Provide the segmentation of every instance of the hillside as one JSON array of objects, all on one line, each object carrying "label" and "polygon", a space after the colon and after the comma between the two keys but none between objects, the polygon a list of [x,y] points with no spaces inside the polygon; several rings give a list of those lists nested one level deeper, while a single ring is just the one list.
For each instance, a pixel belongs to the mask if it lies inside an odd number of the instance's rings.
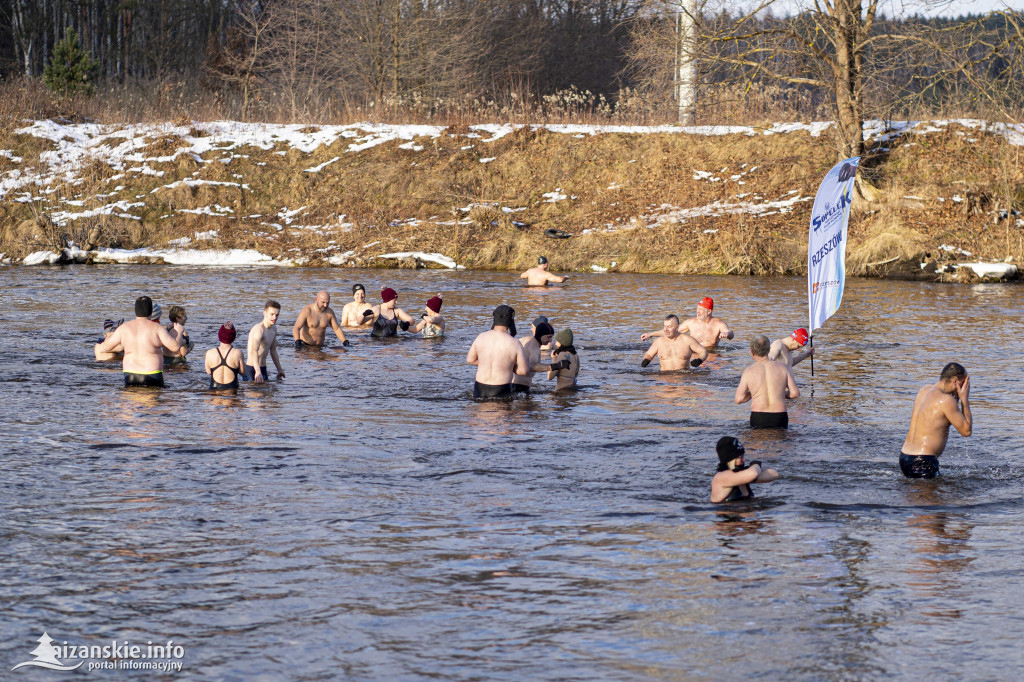
[{"label": "hillside", "polygon": [[[525,269],[546,253],[554,270],[759,274],[805,273],[807,222],[819,181],[836,160],[830,123],[778,124],[766,127],[622,127],[569,125],[517,126],[493,124],[459,128],[366,124],[315,126],[215,122],[154,125],[107,125],[40,120],[9,123],[0,132],[0,251],[4,262],[34,264],[64,261],[430,267]],[[958,266],[963,263],[1019,263],[1024,254],[1024,172],[1019,163],[1024,127],[965,120],[867,125],[873,155],[863,163],[863,197],[855,203],[848,254],[851,275],[969,280],[1001,270]]]}]

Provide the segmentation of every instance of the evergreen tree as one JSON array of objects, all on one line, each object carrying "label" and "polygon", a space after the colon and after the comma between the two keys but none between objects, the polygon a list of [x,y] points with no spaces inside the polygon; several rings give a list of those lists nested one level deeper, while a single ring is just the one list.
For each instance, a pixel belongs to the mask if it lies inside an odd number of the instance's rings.
[{"label": "evergreen tree", "polygon": [[98,62],[92,58],[90,54],[80,47],[78,36],[74,29],[67,28],[63,39],[55,47],[50,60],[44,69],[43,78],[45,85],[53,92],[63,95],[71,95],[80,92],[91,96],[99,66]]}]

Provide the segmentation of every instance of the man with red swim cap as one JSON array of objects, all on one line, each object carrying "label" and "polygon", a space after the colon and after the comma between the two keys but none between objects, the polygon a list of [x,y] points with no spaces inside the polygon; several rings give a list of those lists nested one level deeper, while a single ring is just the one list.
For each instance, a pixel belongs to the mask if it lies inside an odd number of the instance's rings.
[{"label": "man with red swim cap", "polygon": [[238,386],[238,378],[244,371],[244,361],[242,351],[232,346],[236,338],[237,332],[232,323],[228,322],[221,327],[218,333],[219,345],[207,351],[205,355],[205,372],[210,375],[210,390],[237,392]]},{"label": "man with red swim cap", "polygon": [[768,355],[768,359],[785,364],[791,368],[814,354],[814,347],[805,348],[809,338],[807,330],[803,328],[798,328],[790,336],[773,342]]},{"label": "man with red swim cap", "polygon": [[[715,347],[720,339],[734,339],[734,334],[723,320],[712,315],[713,301],[710,297],[703,297],[698,305],[696,317],[687,319],[679,325],[679,332],[688,334],[693,337],[703,346],[708,349]],[[659,330],[641,335],[641,342],[663,335],[663,331]]]}]

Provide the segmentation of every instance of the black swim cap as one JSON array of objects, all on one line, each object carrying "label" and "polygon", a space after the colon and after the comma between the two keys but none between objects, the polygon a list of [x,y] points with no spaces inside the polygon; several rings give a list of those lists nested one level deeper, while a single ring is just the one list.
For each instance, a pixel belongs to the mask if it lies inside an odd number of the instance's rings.
[{"label": "black swim cap", "polygon": [[542,337],[546,335],[554,335],[554,328],[546,321],[535,325],[535,332],[534,336],[538,342],[542,342]]},{"label": "black swim cap", "polygon": [[135,313],[137,317],[149,318],[152,313],[153,307],[153,303],[151,298],[147,296],[139,296],[135,303]]},{"label": "black swim cap", "polygon": [[727,436],[720,438],[716,446],[717,453],[720,461],[719,471],[727,469],[728,463],[745,454],[745,450],[742,444],[734,437]]},{"label": "black swim cap", "polygon": [[542,264],[546,264],[548,263],[548,259],[544,256],[540,256],[538,259],[538,265]]},{"label": "black swim cap", "polygon": [[353,295],[358,291],[364,291],[365,293],[365,287],[361,284],[357,284],[353,285],[352,290]]},{"label": "black swim cap", "polygon": [[515,325],[514,318],[515,313],[514,309],[507,305],[501,304],[493,311],[493,320],[492,329],[496,326],[503,326],[508,328],[509,332],[512,336],[516,336],[517,332]]}]

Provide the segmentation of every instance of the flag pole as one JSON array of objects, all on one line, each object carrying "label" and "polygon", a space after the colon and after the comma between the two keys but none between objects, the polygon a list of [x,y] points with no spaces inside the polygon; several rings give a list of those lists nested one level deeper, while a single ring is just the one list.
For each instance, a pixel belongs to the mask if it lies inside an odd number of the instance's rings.
[{"label": "flag pole", "polygon": [[[814,375],[814,369],[813,352],[810,357],[811,363],[811,372],[812,378]],[[809,336],[809,341],[812,351],[813,349],[813,336]]]}]

